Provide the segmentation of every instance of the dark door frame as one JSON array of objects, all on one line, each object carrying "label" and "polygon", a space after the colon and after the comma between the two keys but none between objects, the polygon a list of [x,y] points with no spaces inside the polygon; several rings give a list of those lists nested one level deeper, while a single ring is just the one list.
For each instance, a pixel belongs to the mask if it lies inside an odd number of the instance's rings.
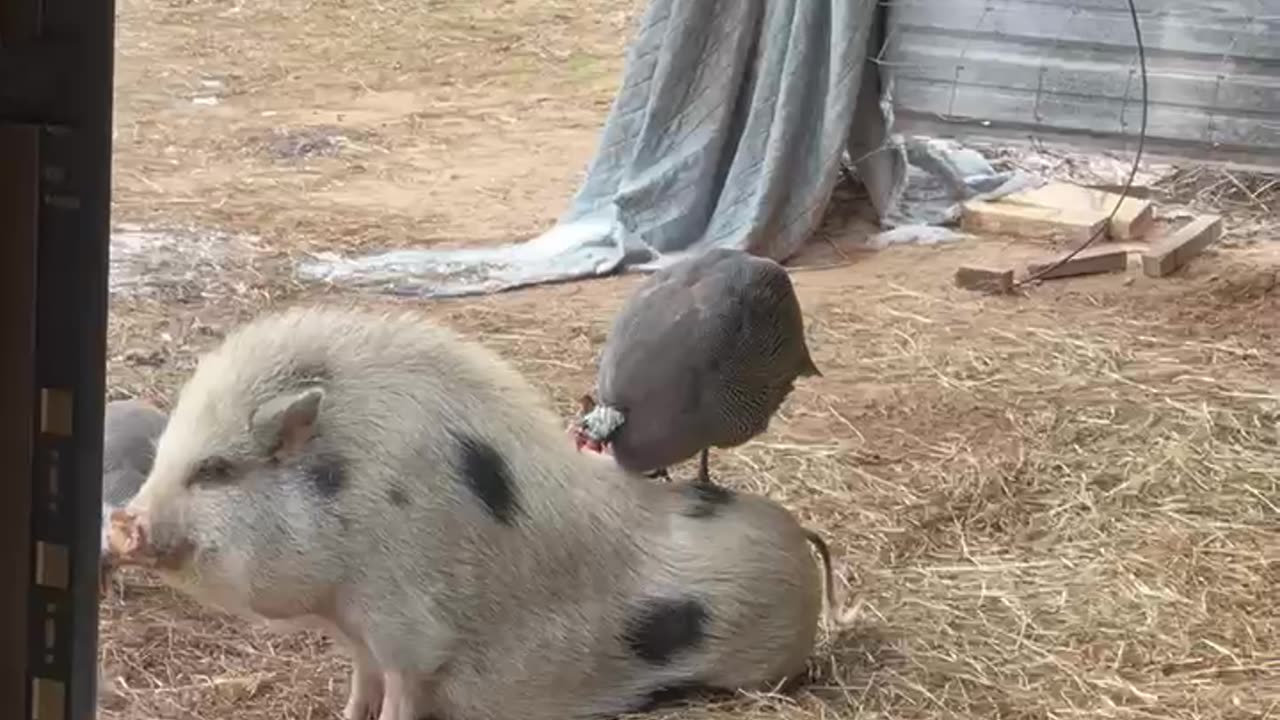
[{"label": "dark door frame", "polygon": [[0,457],[5,465],[0,478],[0,717],[28,720],[91,720],[96,710],[99,539],[111,158],[114,0],[5,0],[0,3]]}]

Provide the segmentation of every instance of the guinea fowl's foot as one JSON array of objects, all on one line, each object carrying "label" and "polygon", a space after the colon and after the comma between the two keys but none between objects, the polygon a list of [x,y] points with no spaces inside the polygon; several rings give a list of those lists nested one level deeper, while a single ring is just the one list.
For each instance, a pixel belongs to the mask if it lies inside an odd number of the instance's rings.
[{"label": "guinea fowl's foot", "polygon": [[671,482],[672,479],[667,468],[661,468],[644,475],[648,478],[653,479],[661,479],[667,482]]},{"label": "guinea fowl's foot", "polygon": [[695,482],[698,484],[704,484],[708,485],[712,484],[709,474],[709,451],[705,448],[700,454],[698,475]]}]

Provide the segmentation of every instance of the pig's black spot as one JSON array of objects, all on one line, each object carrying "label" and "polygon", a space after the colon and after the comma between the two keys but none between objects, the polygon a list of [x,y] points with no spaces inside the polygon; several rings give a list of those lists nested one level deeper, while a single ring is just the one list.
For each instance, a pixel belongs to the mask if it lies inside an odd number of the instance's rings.
[{"label": "pig's black spot", "polygon": [[389,502],[396,507],[405,507],[410,503],[410,499],[403,488],[397,485],[392,485],[387,491],[386,495]]},{"label": "pig's black spot", "polygon": [[663,706],[705,697],[709,697],[719,693],[697,681],[684,681],[661,687],[646,694],[643,699],[627,712],[634,713],[648,713],[657,710]]},{"label": "pig's black spot", "polygon": [[313,486],[322,498],[333,498],[341,491],[347,482],[345,461],[338,455],[325,454],[317,457],[304,467],[304,473],[307,479]]},{"label": "pig's black spot", "polygon": [[224,485],[235,479],[236,475],[234,465],[226,458],[219,456],[210,456],[200,461],[186,480],[187,486],[204,485]]},{"label": "pig's black spot", "polygon": [[702,602],[691,598],[678,599],[652,598],[643,602],[638,611],[627,623],[624,630],[624,640],[629,648],[636,656],[653,665],[664,665],[669,663],[681,652],[695,648],[704,640],[709,614],[707,609]]},{"label": "pig's black spot", "polygon": [[496,521],[505,525],[513,525],[521,509],[513,478],[505,458],[491,445],[475,437],[464,435],[454,435],[459,448],[458,471],[462,480],[486,508]]},{"label": "pig's black spot", "polygon": [[713,484],[712,483],[687,483],[680,491],[686,499],[686,504],[682,511],[683,515],[693,518],[708,518],[714,516],[720,508],[732,502],[735,496],[732,490]]}]

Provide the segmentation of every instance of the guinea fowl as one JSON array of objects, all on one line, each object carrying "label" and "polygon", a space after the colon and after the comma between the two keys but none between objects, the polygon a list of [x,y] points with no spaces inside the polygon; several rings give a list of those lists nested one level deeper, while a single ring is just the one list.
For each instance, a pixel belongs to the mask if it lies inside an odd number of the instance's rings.
[{"label": "guinea fowl", "polygon": [[110,526],[109,517],[114,510],[125,507],[137,493],[150,471],[155,455],[156,442],[165,429],[168,419],[164,413],[142,400],[133,399],[108,402],[104,408],[104,435],[102,457],[102,509],[103,513],[99,578],[101,591],[108,589],[112,573],[107,550],[107,533]]},{"label": "guinea fowl", "polygon": [[708,455],[710,447],[726,448],[741,445],[767,429],[770,419],[792,390],[797,377],[821,376],[809,353],[804,337],[803,316],[788,274],[779,263],[738,250],[716,248],[651,274],[624,304],[602,349],[595,396],[583,396],[583,411],[573,427],[576,445],[601,452],[607,448],[624,469],[670,479],[665,468],[700,453],[698,482],[709,483]]}]

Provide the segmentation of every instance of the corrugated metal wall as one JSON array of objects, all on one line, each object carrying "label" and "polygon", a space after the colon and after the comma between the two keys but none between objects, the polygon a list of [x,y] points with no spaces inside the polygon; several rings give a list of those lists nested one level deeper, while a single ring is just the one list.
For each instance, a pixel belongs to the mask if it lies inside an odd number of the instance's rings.
[{"label": "corrugated metal wall", "polygon": [[[881,58],[894,82],[895,131],[967,139],[1034,140],[1094,149],[1110,147],[1132,151],[1140,122],[1141,86],[1136,48],[1127,0],[888,0],[888,37]],[[1280,0],[1136,0],[1146,49],[1150,94],[1148,149],[1151,153],[1280,170]]]}]

